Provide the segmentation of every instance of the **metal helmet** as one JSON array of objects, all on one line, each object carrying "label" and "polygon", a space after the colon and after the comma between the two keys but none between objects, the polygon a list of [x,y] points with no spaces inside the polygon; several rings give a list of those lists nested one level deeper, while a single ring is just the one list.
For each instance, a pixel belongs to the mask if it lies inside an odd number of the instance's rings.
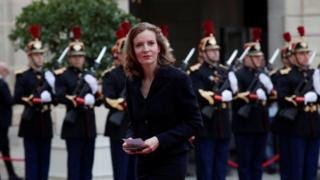
[{"label": "metal helmet", "polygon": [[261,47],[260,43],[262,31],[261,28],[253,28],[252,31],[253,40],[254,41],[250,42],[244,44],[244,49],[248,48],[248,47],[250,48],[247,55],[252,56],[262,56],[263,54],[262,50],[261,52]]},{"label": "metal helmet", "polygon": [[85,47],[83,42],[81,41],[80,40],[81,34],[81,30],[79,26],[77,26],[73,28],[73,35],[74,41],[70,42],[69,45],[69,49],[68,56],[84,56],[86,55],[85,51]]},{"label": "metal helmet", "polygon": [[308,47],[308,45],[305,41],[304,39],[305,31],[304,26],[299,26],[297,29],[299,33],[300,37],[299,38],[296,42],[294,42],[292,46],[293,46],[293,53],[302,52],[308,52],[310,51]]},{"label": "metal helmet", "polygon": [[121,22],[120,29],[116,32],[117,40],[115,44],[111,49],[112,54],[113,53],[118,52],[122,52],[123,49],[125,44],[126,39],[126,35],[127,35],[131,27],[130,23],[126,21],[122,23]]},{"label": "metal helmet", "polygon": [[284,58],[290,57],[293,53],[292,44],[291,40],[292,40],[291,34],[289,32],[285,32],[284,34],[283,32],[283,39],[284,39],[286,43],[281,49],[281,57]]},{"label": "metal helmet", "polygon": [[214,36],[215,31],[214,30],[213,24],[212,22],[208,20],[203,23],[203,27],[205,32],[205,37],[201,39],[201,40],[199,44],[199,50],[203,51],[207,49],[220,49],[220,46],[218,45],[216,40]]},{"label": "metal helmet", "polygon": [[29,28],[29,32],[31,33],[32,37],[32,41],[31,41],[27,44],[26,49],[27,54],[38,53],[44,53],[45,51],[42,42],[40,40],[40,34],[41,30],[40,25],[31,25]]}]

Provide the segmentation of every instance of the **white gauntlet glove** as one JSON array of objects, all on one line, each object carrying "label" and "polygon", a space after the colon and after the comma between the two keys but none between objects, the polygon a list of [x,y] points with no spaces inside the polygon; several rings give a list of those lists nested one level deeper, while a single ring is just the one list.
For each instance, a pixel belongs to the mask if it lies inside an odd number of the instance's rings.
[{"label": "white gauntlet glove", "polygon": [[316,102],[317,100],[317,94],[315,92],[311,91],[310,91],[306,93],[305,92],[304,98],[304,102],[305,104],[310,103]]},{"label": "white gauntlet glove", "polygon": [[320,95],[320,72],[318,68],[314,71],[313,76],[313,87],[317,94]]},{"label": "white gauntlet glove", "polygon": [[95,99],[93,95],[89,93],[85,95],[84,100],[84,104],[86,105],[90,105],[88,106],[93,105],[94,105],[95,101]]},{"label": "white gauntlet glove", "polygon": [[265,91],[260,88],[258,90],[257,88],[256,94],[258,99],[263,101],[267,100],[267,97]]},{"label": "white gauntlet glove", "polygon": [[222,98],[222,102],[228,102],[232,101],[232,92],[229,90],[224,90],[221,94]]},{"label": "white gauntlet glove", "polygon": [[259,76],[259,80],[263,85],[266,89],[268,93],[269,95],[273,89],[273,84],[270,78],[270,77],[263,73],[260,73]]},{"label": "white gauntlet glove", "polygon": [[98,89],[98,85],[97,81],[95,77],[89,74],[86,74],[84,77],[84,79],[89,86],[90,86],[92,93],[93,94],[95,94],[96,93]]},{"label": "white gauntlet glove", "polygon": [[232,92],[234,93],[238,92],[239,88],[238,87],[238,81],[236,77],[234,72],[232,71],[228,73],[228,78]]},{"label": "white gauntlet glove", "polygon": [[54,93],[55,93],[55,78],[54,74],[50,71],[46,71],[44,74],[45,79],[48,83]]},{"label": "white gauntlet glove", "polygon": [[50,93],[46,90],[44,91],[40,94],[41,102],[44,103],[48,103],[52,101],[52,98]]}]

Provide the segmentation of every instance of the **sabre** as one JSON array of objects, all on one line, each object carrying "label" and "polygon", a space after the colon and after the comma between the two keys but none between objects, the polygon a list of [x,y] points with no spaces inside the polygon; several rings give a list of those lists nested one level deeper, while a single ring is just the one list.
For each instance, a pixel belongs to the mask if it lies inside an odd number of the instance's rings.
[{"label": "sabre", "polygon": [[50,86],[52,89],[53,94],[57,93],[55,91],[55,80],[54,76],[55,72],[54,73],[55,69],[58,69],[60,65],[61,65],[64,58],[69,50],[69,46],[67,46],[59,57],[57,61],[54,61],[50,69],[49,69],[44,73],[46,81]]},{"label": "sabre", "polygon": [[95,63],[100,64],[103,57],[107,49],[107,48],[105,45],[100,52],[97,58],[96,57]]},{"label": "sabre", "polygon": [[239,62],[243,63],[242,62],[242,61],[249,51],[250,50],[250,46],[246,48],[241,55],[239,59]]},{"label": "sabre", "polygon": [[68,52],[69,50],[69,46],[67,46],[64,50],[60,56],[57,61],[58,64],[62,64],[62,62],[64,58]]},{"label": "sabre", "polygon": [[230,66],[234,60],[237,54],[238,54],[238,50],[234,50],[230,57],[229,58],[226,63],[228,67],[229,66]]},{"label": "sabre", "polygon": [[92,74],[95,74],[96,73],[96,69],[98,69],[99,65],[100,67],[101,61],[103,57],[106,52],[107,48],[105,45],[100,52],[98,56],[94,62],[94,64],[91,68],[91,70],[90,68]]},{"label": "sabre", "polygon": [[280,51],[280,50],[281,49],[277,48],[270,59],[269,60],[269,64],[271,64],[272,65],[276,59]]},{"label": "sabre", "polygon": [[309,59],[308,64],[308,65],[312,65],[311,64],[314,60],[316,56],[317,52],[315,51],[313,51],[312,54]]},{"label": "sabre", "polygon": [[187,56],[184,60],[183,63],[187,65],[188,63],[188,62],[194,53],[195,52],[195,48],[192,48],[189,52]]}]

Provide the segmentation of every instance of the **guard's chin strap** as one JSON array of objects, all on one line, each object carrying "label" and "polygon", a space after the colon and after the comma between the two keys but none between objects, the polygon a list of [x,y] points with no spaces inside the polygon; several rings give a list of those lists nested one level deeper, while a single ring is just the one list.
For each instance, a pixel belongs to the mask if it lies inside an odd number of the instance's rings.
[{"label": "guard's chin strap", "polygon": [[213,61],[209,56],[206,50],[205,49],[205,53],[204,51],[206,58],[207,59],[210,61]]},{"label": "guard's chin strap", "polygon": [[289,57],[286,58],[287,65],[284,64],[286,63],[282,63],[287,67],[291,67],[293,65],[291,61],[290,62]]},{"label": "guard's chin strap", "polygon": [[253,65],[255,70],[258,70],[259,69],[255,62],[254,61],[252,57],[253,56],[249,56],[251,61]]},{"label": "guard's chin strap", "polygon": [[304,65],[300,63],[296,54],[293,56],[295,56],[295,60],[299,68],[306,69],[307,67],[307,65]]}]

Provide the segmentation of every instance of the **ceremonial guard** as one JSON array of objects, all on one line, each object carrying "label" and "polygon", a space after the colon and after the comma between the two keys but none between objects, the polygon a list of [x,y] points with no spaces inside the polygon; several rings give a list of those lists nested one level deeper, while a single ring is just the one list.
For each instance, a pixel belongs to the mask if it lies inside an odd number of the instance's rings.
[{"label": "ceremonial guard", "polygon": [[204,128],[195,139],[197,179],[200,180],[223,180],[226,178],[227,168],[227,162],[229,150],[229,143],[231,132],[231,109],[232,93],[226,86],[222,87],[223,82],[227,79],[227,68],[220,63],[220,46],[218,45],[214,36],[214,29],[211,21],[206,21],[204,25],[206,32],[205,37],[200,41],[199,50],[203,55],[203,63],[198,63],[190,68],[190,76],[192,80],[194,90],[198,97],[198,100],[204,122]]},{"label": "ceremonial guard", "polygon": [[315,180],[317,176],[317,167],[319,154],[320,132],[320,121],[318,111],[318,96],[315,90],[319,89],[319,80],[313,78],[314,71],[309,68],[309,63],[311,63],[309,56],[310,51],[307,44],[304,40],[304,27],[299,25],[298,30],[301,37],[292,45],[293,55],[292,67],[288,75],[285,76],[278,89],[278,95],[280,110],[279,115],[283,121],[287,121],[290,137],[289,138],[289,147],[287,152],[289,157],[288,167],[288,175],[287,179],[294,180],[301,180],[306,179],[311,180]]},{"label": "ceremonial guard", "polygon": [[50,160],[51,141],[53,133],[52,131],[51,106],[53,98],[53,90],[55,79],[54,75],[49,71],[44,72],[43,68],[44,60],[44,48],[42,43],[40,40],[40,26],[35,25],[30,27],[33,38],[33,40],[27,44],[26,51],[29,62],[29,66],[26,70],[18,71],[16,75],[14,98],[14,103],[24,105],[24,109],[21,116],[21,120],[19,128],[19,136],[23,138],[25,161],[25,176],[26,180],[48,180],[48,175]]},{"label": "ceremonial guard", "polygon": [[[278,137],[279,141],[280,165],[280,174],[281,180],[289,180],[290,164],[289,158],[290,146],[290,132],[292,128],[291,123],[288,119],[280,117],[279,114],[278,102],[272,104],[270,108],[275,115],[274,120],[271,127],[273,133]],[[283,38],[286,43],[281,49],[281,60],[283,64],[283,67],[275,71],[271,74],[271,78],[274,85],[275,90],[279,90],[281,87],[284,81],[286,81],[291,70],[292,63],[294,59],[292,46],[291,33],[287,32],[283,34]]]},{"label": "ceremonial guard", "polygon": [[253,31],[254,41],[245,44],[243,48],[248,49],[248,51],[243,60],[243,67],[236,71],[235,76],[230,74],[229,79],[231,83],[232,91],[236,94],[233,103],[233,118],[232,127],[235,137],[237,151],[238,163],[239,165],[238,170],[239,180],[261,180],[263,171],[262,166],[265,154],[267,133],[269,129],[268,108],[267,103],[268,97],[273,91],[273,85],[267,73],[263,71],[265,64],[264,56],[259,42],[261,34],[261,29],[255,28]]},{"label": "ceremonial guard", "polygon": [[69,44],[68,60],[69,66],[58,70],[56,72],[57,77],[56,90],[58,101],[66,106],[66,115],[63,123],[61,136],[66,142],[68,157],[67,163],[68,171],[68,180],[92,180],[92,172],[94,157],[94,153],[96,133],[96,127],[94,107],[95,103],[95,96],[98,90],[98,86],[97,81],[94,76],[90,74],[84,69],[85,57],[86,56],[84,43],[80,41],[80,28],[78,27],[73,28],[74,41]]},{"label": "ceremonial guard", "polygon": [[[12,118],[12,114],[13,98],[10,92],[10,90],[8,84],[6,80],[9,74],[9,70],[7,64],[0,62],[0,150],[3,157],[11,158],[10,157],[10,146],[8,134],[9,132],[9,127],[11,126]],[[11,180],[20,180],[21,178],[16,175],[12,162],[10,159],[4,159],[4,161],[8,174],[8,179]]]},{"label": "ceremonial guard", "polygon": [[129,123],[127,116],[125,96],[125,88],[126,76],[123,67],[124,60],[124,56],[123,52],[126,36],[130,28],[130,24],[127,22],[123,22],[120,29],[117,32],[117,40],[115,44],[112,49],[112,54],[114,62],[114,65],[105,71],[103,75],[103,94],[105,99],[105,103],[106,107],[110,110],[107,117],[107,121],[105,131],[105,135],[109,137],[110,142],[111,152],[113,171],[113,176],[114,180],[126,180],[135,179],[135,171],[134,156],[126,154],[122,149],[123,139],[126,135],[128,129]]}]

